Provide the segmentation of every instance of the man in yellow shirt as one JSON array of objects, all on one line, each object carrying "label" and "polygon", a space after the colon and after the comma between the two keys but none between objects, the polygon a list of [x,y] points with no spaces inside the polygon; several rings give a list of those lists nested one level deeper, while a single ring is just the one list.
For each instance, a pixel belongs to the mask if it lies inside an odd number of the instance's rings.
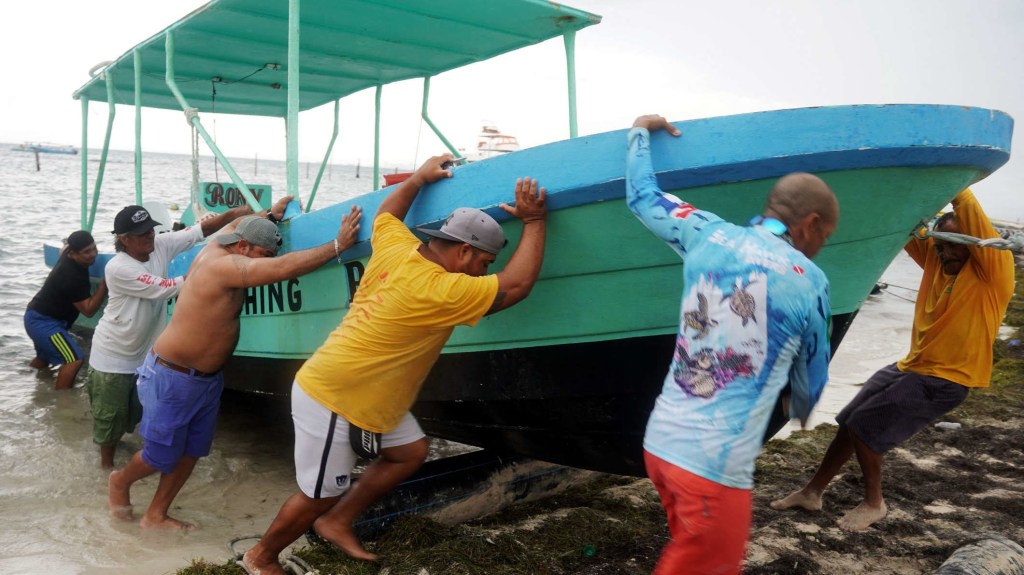
[{"label": "man in yellow shirt", "polygon": [[[909,438],[932,421],[958,406],[967,397],[968,389],[988,387],[992,369],[992,347],[1014,289],[1014,262],[1011,252],[948,242],[930,237],[925,240],[911,239],[904,249],[924,270],[916,303],[910,350],[905,358],[876,372],[859,393],[836,417],[839,428],[818,470],[804,488],[770,505],[777,510],[798,507],[814,511],[822,509],[822,492],[848,459],[855,453],[865,479],[865,499],[837,521],[840,528],[850,531],[861,531],[885,517],[887,510],[881,492],[881,472],[884,453]],[[937,219],[935,231],[959,233],[979,238],[1000,237],[970,190],[965,188],[952,202],[954,211]]]},{"label": "man in yellow shirt", "polygon": [[[528,177],[515,181],[515,206],[503,204],[499,207],[524,223],[520,243],[503,271],[489,276],[486,271],[506,242],[501,226],[486,213],[469,207],[455,210],[439,230],[419,230],[433,237],[424,244],[402,222],[422,186],[453,175],[443,164],[453,158],[448,154],[431,158],[382,202],[374,219],[371,243],[373,252],[345,319],[297,373],[292,389],[292,411],[296,434],[295,461],[299,490],[286,501],[263,537],[242,559],[247,569],[264,574],[284,574],[277,555],[310,527],[353,557],[374,561],[377,556],[365,550],[353,531],[353,522],[366,507],[414,473],[426,459],[428,443],[410,410],[422,383],[456,325],[475,325],[482,317],[511,306],[528,296],[539,274],[544,252],[546,207],[544,190]],[[358,456],[371,457],[379,452],[379,456],[353,485],[350,473]]]}]

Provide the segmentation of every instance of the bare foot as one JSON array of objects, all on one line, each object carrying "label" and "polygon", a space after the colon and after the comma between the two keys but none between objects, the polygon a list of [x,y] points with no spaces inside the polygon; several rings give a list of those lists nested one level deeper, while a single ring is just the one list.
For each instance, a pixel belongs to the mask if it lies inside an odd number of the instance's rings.
[{"label": "bare foot", "polygon": [[195,527],[193,524],[178,520],[168,516],[151,518],[147,515],[140,520],[140,527],[148,529],[178,529],[186,531],[192,531]]},{"label": "bare foot", "polygon": [[29,364],[30,367],[36,369],[43,369],[48,367],[48,363],[40,358],[36,357],[31,360]]},{"label": "bare foot", "polygon": [[351,524],[335,523],[328,522],[320,518],[315,521],[313,526],[316,533],[322,538],[334,544],[351,557],[364,560],[373,561],[377,560],[378,556],[365,550],[356,536],[352,528]]},{"label": "bare foot", "polygon": [[242,559],[243,567],[250,575],[287,575],[282,566],[276,559],[271,562],[259,562],[255,556],[254,549],[251,549],[244,554]]},{"label": "bare foot", "polygon": [[108,478],[108,505],[111,515],[116,518],[125,521],[130,521],[134,519],[132,506],[130,502],[130,498],[129,489],[120,483],[120,472],[115,470],[111,472]]},{"label": "bare foot", "polygon": [[869,526],[885,517],[887,513],[887,508],[883,500],[880,507],[869,506],[866,502],[862,502],[855,508],[849,511],[842,517],[838,521],[838,525],[842,530],[849,531],[861,531],[867,529]]},{"label": "bare foot", "polygon": [[779,510],[784,510],[796,507],[811,511],[820,511],[822,508],[822,498],[821,493],[799,490],[782,499],[772,501],[769,505],[772,509]]}]

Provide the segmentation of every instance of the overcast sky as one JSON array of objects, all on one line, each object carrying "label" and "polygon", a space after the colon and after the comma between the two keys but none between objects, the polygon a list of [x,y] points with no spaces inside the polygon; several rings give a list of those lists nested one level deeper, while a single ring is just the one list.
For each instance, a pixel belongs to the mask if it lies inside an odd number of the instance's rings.
[{"label": "overcast sky", "polygon": [[[624,128],[640,113],[658,113],[675,120],[794,107],[873,103],[925,103],[966,105],[999,109],[1024,122],[1024,0],[812,0],[683,2],[676,0],[574,0],[565,4],[601,15],[604,21],[577,34],[578,119],[581,135]],[[20,0],[6,4],[0,24],[0,47],[9,64],[0,98],[4,113],[0,126],[0,141],[44,140],[79,145],[81,106],[70,94],[88,80],[88,70],[99,61],[112,60],[203,3],[196,0],[106,0],[76,1]],[[442,75],[431,83],[431,117],[456,146],[472,147],[481,121],[490,120],[528,147],[568,137],[563,44],[557,40]],[[384,87],[381,161],[408,168],[444,148],[418,120],[422,81],[411,81]],[[204,124],[216,132],[219,146],[230,156],[284,158],[283,122],[272,119],[245,126],[230,116],[203,116]],[[334,154],[335,163],[372,162],[373,89],[342,101],[341,132]],[[1021,127],[1014,138],[1015,153],[1008,164],[974,188],[993,216],[1024,221]],[[156,111],[144,115],[144,150],[189,153],[189,130],[180,114]],[[320,161],[331,134],[333,107],[300,117],[302,159]],[[123,107],[118,111],[112,148],[133,148],[133,110]],[[90,114],[90,147],[101,146],[107,106],[93,103]]]}]

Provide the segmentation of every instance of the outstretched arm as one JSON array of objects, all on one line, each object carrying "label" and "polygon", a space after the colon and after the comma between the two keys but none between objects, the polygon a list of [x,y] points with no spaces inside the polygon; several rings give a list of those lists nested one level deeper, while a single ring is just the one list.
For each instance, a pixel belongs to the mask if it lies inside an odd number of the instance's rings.
[{"label": "outstretched arm", "polygon": [[542,265],[546,238],[546,190],[538,187],[537,181],[530,178],[522,178],[516,180],[515,197],[515,207],[504,204],[499,205],[503,210],[522,221],[523,229],[520,242],[505,268],[497,274],[498,280],[498,290],[494,302],[486,314],[491,314],[514,305],[528,296],[538,277]]},{"label": "outstretched arm", "polygon": [[[200,224],[205,238],[221,229],[227,227],[226,231],[231,232],[237,224],[238,219],[244,216],[253,214],[254,213],[248,205],[243,205],[231,209],[204,220]],[[274,215],[274,220],[279,221],[283,216],[287,204],[293,199],[294,195],[288,195],[281,198],[273,205],[271,209],[255,214],[261,217],[266,217],[270,214]]]},{"label": "outstretched arm", "polygon": [[721,219],[713,214],[701,211],[690,204],[662,191],[658,185],[653,169],[650,146],[650,132],[662,129],[677,137],[681,133],[662,116],[648,115],[637,118],[629,135],[629,151],[627,156],[626,181],[627,206],[654,235],[671,245],[681,256],[685,255],[689,232],[698,230],[703,224]]},{"label": "outstretched arm", "polygon": [[300,276],[313,271],[332,259],[339,258],[341,253],[355,244],[359,229],[362,210],[358,205],[353,205],[348,215],[344,215],[336,238],[330,242],[311,248],[293,252],[272,258],[252,258],[240,255],[236,255],[218,260],[218,265],[224,266],[225,285],[233,288],[260,286]]},{"label": "outstretched arm", "polygon": [[379,207],[375,217],[385,212],[391,214],[401,221],[403,220],[422,187],[444,178],[452,178],[452,171],[441,167],[444,163],[455,159],[451,154],[444,154],[428,159],[411,177],[399,184],[397,188],[386,197]]}]

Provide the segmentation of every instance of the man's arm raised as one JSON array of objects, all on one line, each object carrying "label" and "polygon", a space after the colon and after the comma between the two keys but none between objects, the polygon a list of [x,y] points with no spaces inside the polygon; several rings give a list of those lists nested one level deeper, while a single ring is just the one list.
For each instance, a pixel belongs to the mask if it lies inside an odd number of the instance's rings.
[{"label": "man's arm raised", "polygon": [[389,213],[401,221],[406,217],[407,213],[422,187],[442,179],[452,177],[452,171],[441,167],[444,163],[455,159],[451,154],[443,154],[429,159],[420,166],[415,173],[402,183],[382,201],[374,218],[383,213]]},{"label": "man's arm raised", "polygon": [[[242,205],[203,220],[199,223],[205,238],[227,226],[226,232],[232,231],[240,218],[254,213],[248,205]],[[281,198],[274,204],[270,210],[256,214],[264,218],[269,214],[273,214],[275,220],[279,221],[283,216],[287,204],[293,199],[294,195],[288,195]]]},{"label": "man's arm raised", "polygon": [[499,205],[503,210],[522,221],[523,229],[520,242],[505,268],[497,274],[499,284],[495,300],[487,314],[492,314],[512,306],[528,296],[538,277],[542,265],[546,238],[546,190],[538,187],[537,181],[527,177],[516,180],[514,208],[504,204]]}]

